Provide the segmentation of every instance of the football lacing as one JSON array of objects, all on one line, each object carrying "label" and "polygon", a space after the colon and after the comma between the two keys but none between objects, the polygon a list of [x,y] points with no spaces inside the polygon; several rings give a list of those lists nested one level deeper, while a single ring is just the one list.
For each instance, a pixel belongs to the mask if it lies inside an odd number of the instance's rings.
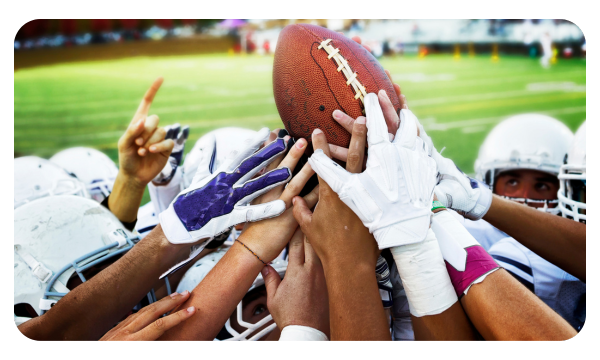
[{"label": "football lacing", "polygon": [[333,40],[328,38],[319,45],[318,49],[324,49],[328,54],[328,59],[334,59],[338,66],[337,71],[342,72],[347,80],[346,85],[351,85],[355,93],[354,99],[360,99],[364,108],[364,98],[367,94],[366,92],[366,88],[361,84],[357,78],[357,73],[353,72],[346,59],[340,54],[340,50],[328,44]]}]

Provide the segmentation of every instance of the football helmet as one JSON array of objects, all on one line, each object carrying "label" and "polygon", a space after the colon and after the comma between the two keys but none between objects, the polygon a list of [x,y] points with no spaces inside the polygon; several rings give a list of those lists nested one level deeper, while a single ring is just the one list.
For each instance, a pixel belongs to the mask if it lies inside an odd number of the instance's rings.
[{"label": "football helmet", "polygon": [[[137,241],[110,211],[93,200],[72,196],[55,196],[43,198],[20,207],[14,211],[14,315],[17,325],[42,314],[50,308],[78,284],[93,276],[118,256],[132,248]],[[151,292],[148,297],[148,302],[156,301]]]},{"label": "football helmet", "polygon": [[212,137],[206,134],[197,141],[191,151],[186,155],[183,167],[183,189],[187,189],[191,184],[200,163],[204,156],[209,156],[213,157],[211,170],[216,169],[220,166],[222,160],[233,151],[237,149],[245,140],[256,135],[256,131],[234,127],[228,127],[215,130],[209,133],[215,135],[216,146],[214,153],[207,154],[204,150],[207,146]]},{"label": "football helmet", "polygon": [[45,159],[35,156],[26,156],[14,159],[14,208],[42,197],[60,195],[75,195],[83,197],[89,197],[84,185],[81,181],[74,177],[69,175],[65,170],[53,163]]},{"label": "football helmet", "polygon": [[[500,173],[507,171],[525,169],[541,171],[552,175],[557,176],[568,149],[573,139],[573,134],[569,128],[559,121],[549,116],[538,114],[522,114],[508,118],[496,126],[488,135],[480,148],[478,157],[475,163],[475,170],[477,179],[484,182],[494,191],[495,180]],[[504,197],[511,200],[527,204],[544,204],[539,210],[555,214],[560,213],[558,206],[549,206],[557,204],[559,200],[545,200]]]},{"label": "football helmet", "polygon": [[560,188],[558,193],[559,207],[563,217],[570,218],[576,221],[586,223],[586,122],[584,122],[576,132],[574,141],[565,158],[565,163],[561,168],[558,177],[560,181]]},{"label": "football helmet", "polygon": [[86,186],[88,192],[94,200],[101,202],[110,194],[118,172],[118,169],[114,162],[105,154],[95,149],[84,147],[74,147],[59,152],[50,158],[50,161],[65,169],[66,171],[82,181]]},{"label": "football helmet", "polygon": [[[243,300],[237,305],[236,312],[236,318],[239,325],[247,330],[240,333],[235,330],[231,324],[229,317],[224,327],[219,334],[216,340],[239,341],[256,341],[267,335],[277,327],[270,314],[253,324],[243,320]],[[177,288],[177,292],[181,293],[186,290],[191,292],[206,276],[223,256],[229,248],[228,246],[222,246],[216,251],[205,256],[197,261],[184,275]],[[282,278],[287,270],[288,263],[287,259],[277,258],[270,264]],[[261,274],[259,274],[248,291],[248,293],[265,284]],[[259,331],[257,331],[267,324],[270,325]]]}]

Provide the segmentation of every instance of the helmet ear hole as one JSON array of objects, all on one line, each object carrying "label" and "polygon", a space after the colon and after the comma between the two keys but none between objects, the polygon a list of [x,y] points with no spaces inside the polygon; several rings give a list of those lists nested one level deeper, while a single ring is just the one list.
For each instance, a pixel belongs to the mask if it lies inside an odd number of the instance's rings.
[{"label": "helmet ear hole", "polygon": [[31,305],[27,303],[20,303],[14,305],[14,315],[18,317],[34,318],[38,316],[39,316]]}]

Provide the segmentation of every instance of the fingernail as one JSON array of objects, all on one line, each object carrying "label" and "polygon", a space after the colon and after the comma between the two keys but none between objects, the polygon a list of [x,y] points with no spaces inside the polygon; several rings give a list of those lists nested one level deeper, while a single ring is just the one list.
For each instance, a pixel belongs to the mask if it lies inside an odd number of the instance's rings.
[{"label": "fingernail", "polygon": [[364,125],[366,122],[366,118],[363,116],[361,116],[356,119],[356,123],[359,124]]},{"label": "fingernail", "polygon": [[156,147],[154,146],[152,146],[148,149],[153,152],[154,151],[156,150]]},{"label": "fingernail", "polygon": [[393,134],[389,133],[388,136],[389,134],[389,140],[392,141],[394,140],[395,136]]},{"label": "fingernail", "polygon": [[319,129],[317,128],[313,131],[313,135],[321,134],[323,132]]},{"label": "fingernail", "polygon": [[184,296],[188,295],[190,293],[188,292],[190,291],[186,290],[181,294]]},{"label": "fingernail", "polygon": [[195,309],[193,306],[191,307],[189,307],[186,309],[188,313],[193,313]]},{"label": "fingernail", "polygon": [[292,203],[295,204],[296,199],[295,196],[292,200]]},{"label": "fingernail", "polygon": [[388,100],[389,100],[389,96],[388,96],[386,91],[382,89],[379,93],[383,95],[381,96],[383,96]]},{"label": "fingernail", "polygon": [[283,136],[285,137],[283,138],[286,143],[292,138],[288,135],[285,135],[287,136]]},{"label": "fingernail", "polygon": [[333,113],[333,117],[338,120],[342,118],[342,112],[339,110],[335,110]]},{"label": "fingernail", "polygon": [[142,137],[138,137],[140,138],[137,138],[135,142],[136,142],[136,144],[141,146],[141,144],[142,146],[144,141]]},{"label": "fingernail", "polygon": [[302,138],[296,142],[296,147],[299,149],[301,149],[305,147],[307,143],[305,139]]},{"label": "fingernail", "polygon": [[146,150],[147,149],[143,148],[139,150],[140,155],[144,155],[146,154]]},{"label": "fingernail", "polygon": [[269,270],[270,271],[268,266],[264,266],[261,271],[263,278],[265,277],[269,274]]},{"label": "fingernail", "polygon": [[174,298],[180,295],[179,293],[175,292],[169,295],[171,298]]}]

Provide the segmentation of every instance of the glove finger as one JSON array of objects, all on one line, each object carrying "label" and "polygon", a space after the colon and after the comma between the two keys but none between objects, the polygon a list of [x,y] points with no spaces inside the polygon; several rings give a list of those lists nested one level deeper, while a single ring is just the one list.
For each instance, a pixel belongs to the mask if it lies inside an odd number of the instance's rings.
[{"label": "glove finger", "polygon": [[175,139],[180,130],[181,125],[178,123],[172,125],[167,128],[167,133],[165,138],[168,139]]},{"label": "glove finger", "polygon": [[349,181],[352,175],[324,154],[322,150],[318,149],[308,160],[308,161],[312,168],[331,188],[335,192],[339,194],[344,184]]},{"label": "glove finger", "polygon": [[245,140],[243,144],[235,150],[228,154],[219,169],[219,171],[223,171],[230,172],[236,169],[244,160],[248,158],[258,150],[268,137],[270,133],[269,128],[263,128],[258,131],[256,135],[250,138]]},{"label": "glove finger", "polygon": [[414,148],[417,136],[417,121],[416,117],[410,110],[402,109],[400,113],[400,126],[396,134],[395,138],[394,143],[399,145],[405,148],[412,149]]},{"label": "glove finger", "polygon": [[179,134],[176,139],[176,144],[181,145],[183,145],[187,139],[189,135],[189,126],[185,125]]},{"label": "glove finger", "polygon": [[279,138],[260,150],[258,152],[244,160],[235,170],[235,174],[239,177],[235,182],[239,184],[242,184],[255,176],[259,171],[272,162],[279,156],[287,150],[287,140]]},{"label": "glove finger", "polygon": [[287,168],[280,168],[269,172],[245,183],[241,186],[234,189],[234,197],[239,199],[236,204],[239,205],[244,205],[259,196],[280,185],[289,181],[292,175],[290,170]]},{"label": "glove finger", "polygon": [[274,200],[274,201],[262,204],[255,205],[244,207],[238,210],[245,211],[245,222],[253,222],[275,217],[281,215],[286,209],[285,203],[281,200]]},{"label": "glove finger", "polygon": [[368,131],[367,134],[367,139],[369,147],[376,145],[376,144],[389,142],[387,126],[377,95],[372,92],[365,97],[366,122]]}]

